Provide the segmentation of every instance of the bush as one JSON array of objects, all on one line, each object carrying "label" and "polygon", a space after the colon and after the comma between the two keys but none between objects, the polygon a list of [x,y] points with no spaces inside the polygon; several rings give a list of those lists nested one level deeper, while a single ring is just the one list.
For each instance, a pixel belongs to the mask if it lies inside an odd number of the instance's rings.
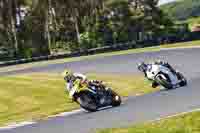
[{"label": "bush", "polygon": [[80,44],[80,48],[83,50],[94,48],[103,46],[102,45],[102,39],[101,39],[102,37],[97,35],[97,33],[93,32],[85,32],[81,34],[80,37],[81,41]]}]

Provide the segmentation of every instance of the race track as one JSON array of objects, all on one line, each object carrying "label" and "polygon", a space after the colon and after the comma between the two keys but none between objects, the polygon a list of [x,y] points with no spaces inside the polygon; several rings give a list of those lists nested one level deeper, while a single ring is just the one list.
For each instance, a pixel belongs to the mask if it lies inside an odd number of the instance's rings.
[{"label": "race track", "polygon": [[40,121],[34,124],[14,129],[4,130],[0,130],[0,133],[93,133],[95,128],[103,128],[116,127],[127,126],[131,124],[152,120],[183,112],[189,111],[200,108],[200,68],[200,49],[196,48],[191,48],[189,49],[164,50],[157,52],[151,52],[134,54],[113,56],[109,57],[104,57],[96,59],[89,59],[81,61],[75,62],[56,64],[40,67],[36,67],[24,70],[0,73],[1,76],[5,75],[26,73],[31,72],[60,72],[67,67],[77,71],[88,73],[88,72],[103,73],[133,74],[137,73],[136,64],[141,61],[145,60],[164,59],[166,60],[185,75],[189,80],[188,86],[174,90],[168,91],[159,91],[154,93],[136,97],[129,97],[127,101],[126,99],[121,107],[106,109],[98,112],[92,113],[83,112],[83,111],[71,115],[53,118],[48,120]]}]

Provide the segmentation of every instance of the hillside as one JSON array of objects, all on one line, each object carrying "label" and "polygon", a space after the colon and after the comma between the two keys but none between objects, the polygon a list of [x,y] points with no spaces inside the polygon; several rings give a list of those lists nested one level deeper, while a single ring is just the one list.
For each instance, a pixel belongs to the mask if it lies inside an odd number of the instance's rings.
[{"label": "hillside", "polygon": [[194,17],[200,16],[200,0],[177,0],[179,1],[169,3],[167,4],[161,5],[160,7],[164,12],[168,13],[170,17],[171,17],[175,20],[184,20]]}]

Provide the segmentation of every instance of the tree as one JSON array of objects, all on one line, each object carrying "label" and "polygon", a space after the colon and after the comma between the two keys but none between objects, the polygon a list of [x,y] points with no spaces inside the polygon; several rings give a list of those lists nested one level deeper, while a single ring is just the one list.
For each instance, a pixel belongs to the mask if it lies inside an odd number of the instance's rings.
[{"label": "tree", "polygon": [[6,47],[10,47],[14,48],[14,55],[15,57],[19,56],[20,49],[19,48],[19,42],[18,33],[19,23],[21,20],[22,19],[20,11],[21,11],[21,6],[23,3],[24,5],[26,0],[3,0],[0,2],[1,8],[1,16],[2,20],[1,25],[2,23],[2,29],[5,34],[5,36],[4,37],[8,39],[5,39],[9,41],[6,43],[10,45]]},{"label": "tree", "polygon": [[[16,1],[8,0],[4,0],[4,5],[3,3],[4,8],[3,13],[4,11],[4,15],[6,15],[5,17],[4,26],[5,28],[5,26],[9,28],[7,28],[8,37],[10,41],[9,42],[14,45],[15,52],[15,56],[17,56],[19,53],[18,40],[17,36],[16,21],[17,21],[16,18],[16,10],[17,4],[16,6]],[[8,15],[5,14],[9,13],[8,14]]]},{"label": "tree", "polygon": [[[66,48],[70,51],[75,51],[98,47],[110,44],[131,41],[144,40],[148,36],[156,35],[158,33],[166,34],[173,24],[157,6],[157,0],[84,0],[33,0],[0,0],[0,37],[5,39],[3,44],[12,46],[15,50],[16,55],[20,54],[24,57],[28,57],[53,54],[55,48]],[[22,13],[23,9],[27,13]]]},{"label": "tree", "polygon": [[[37,56],[38,55],[43,54],[41,55],[46,55],[51,54],[52,47],[50,29],[50,24],[52,23],[51,18],[52,17],[50,13],[51,5],[51,0],[37,0],[39,1],[32,2],[30,8],[31,9],[29,14],[28,15],[25,19],[25,24],[24,31],[25,35],[23,35],[26,39],[29,45],[28,47],[32,49],[34,49],[34,51],[32,51],[32,54]],[[28,32],[29,36],[27,39],[26,35]],[[24,47],[23,49],[25,49]]]}]

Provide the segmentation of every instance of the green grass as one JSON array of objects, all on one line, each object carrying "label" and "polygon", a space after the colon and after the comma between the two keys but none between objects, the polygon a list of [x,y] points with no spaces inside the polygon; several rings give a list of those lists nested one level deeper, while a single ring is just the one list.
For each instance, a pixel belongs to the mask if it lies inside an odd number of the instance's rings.
[{"label": "green grass", "polygon": [[192,112],[194,113],[189,113],[187,114],[174,117],[153,122],[148,122],[144,124],[141,124],[133,126],[126,128],[118,128],[108,129],[97,131],[97,133],[200,133],[200,112]]},{"label": "green grass", "polygon": [[89,78],[92,79],[99,79],[105,81],[107,85],[111,87],[118,93],[123,96],[140,95],[147,93],[148,93],[152,92],[156,90],[155,88],[151,88],[151,85],[149,81],[145,79],[144,78],[142,75],[134,75],[112,74],[89,74]]},{"label": "green grass", "polygon": [[189,29],[192,30],[192,28],[196,27],[194,26],[199,26],[200,24],[200,17],[193,17],[186,20],[180,21],[175,22],[178,24],[185,23],[187,23],[189,25]]},{"label": "green grass", "polygon": [[195,26],[199,26],[200,24],[200,17],[194,17],[196,18],[191,18],[187,20],[187,22],[189,25],[190,29],[191,29]]},{"label": "green grass", "polygon": [[189,42],[176,43],[169,45],[170,44],[161,45],[161,48],[185,48],[195,46],[200,46],[200,41],[193,41]]},{"label": "green grass", "polygon": [[[25,75],[4,77],[0,77],[0,124],[1,126],[7,124],[14,122],[18,122],[26,120],[33,120],[44,119],[51,115],[66,111],[70,111],[79,108],[79,107],[76,103],[72,103],[68,97],[66,93],[64,93],[64,83],[63,79],[60,75],[52,74],[48,74],[39,73],[35,74],[31,74]],[[90,79],[97,79],[105,81],[108,85],[114,88],[120,95],[124,96],[133,95],[137,95],[151,92],[156,90],[151,88],[149,83],[144,81],[143,76],[135,75],[135,76],[111,74],[104,75],[94,74],[89,74]]]},{"label": "green grass", "polygon": [[71,100],[67,98],[63,92],[63,88],[64,82],[58,78],[60,77],[58,76],[37,74],[39,75],[28,75],[8,77],[1,77],[0,80],[0,87],[1,85],[0,92],[0,125],[12,122],[17,122],[21,121],[26,120],[38,119],[46,117],[51,114],[55,114],[58,112],[66,111],[74,109],[79,107],[69,101]]},{"label": "green grass", "polygon": [[74,61],[78,61],[86,59],[97,58],[106,57],[116,55],[120,55],[129,54],[145,52],[156,51],[160,51],[160,49],[165,48],[172,48],[183,47],[200,46],[200,41],[192,41],[190,42],[179,43],[171,44],[167,44],[159,46],[143,48],[134,49],[118,51],[106,53],[96,54],[97,55],[84,56],[71,58],[57,59],[59,60],[43,61],[30,63],[18,65],[6,67],[0,68],[0,72],[12,71],[17,70],[33,67],[39,66],[43,66],[56,63],[61,63]]}]

